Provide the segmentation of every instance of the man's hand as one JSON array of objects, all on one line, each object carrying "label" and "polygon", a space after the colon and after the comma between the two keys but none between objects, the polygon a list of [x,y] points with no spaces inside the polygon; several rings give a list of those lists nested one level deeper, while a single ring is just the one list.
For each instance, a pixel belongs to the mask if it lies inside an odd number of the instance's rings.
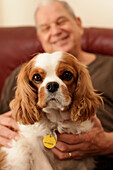
[{"label": "man's hand", "polygon": [[113,157],[113,133],[109,133],[105,132],[98,118],[94,117],[93,119],[92,117],[92,122],[94,122],[94,126],[90,132],[85,133],[77,135],[67,134],[58,134],[58,141],[55,148],[52,149],[52,152],[61,160],[70,158],[69,157],[69,153],[71,153],[72,157],[72,159],[80,159],[91,156],[105,155]]},{"label": "man's hand", "polygon": [[18,134],[18,129],[16,121],[13,119],[11,115],[12,115],[12,112],[10,111],[1,115],[0,116],[0,145],[3,146],[10,147],[10,143],[12,139],[15,139]]}]

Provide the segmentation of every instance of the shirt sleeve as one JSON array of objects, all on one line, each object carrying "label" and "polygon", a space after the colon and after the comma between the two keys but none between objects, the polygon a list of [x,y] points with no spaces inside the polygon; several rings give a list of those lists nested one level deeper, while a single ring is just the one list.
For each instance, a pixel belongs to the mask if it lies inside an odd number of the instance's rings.
[{"label": "shirt sleeve", "polygon": [[10,110],[9,105],[10,101],[14,98],[15,91],[17,82],[17,76],[20,70],[21,66],[18,67],[18,68],[14,70],[10,76],[6,79],[5,84],[2,91],[0,102],[0,114],[2,114]]}]

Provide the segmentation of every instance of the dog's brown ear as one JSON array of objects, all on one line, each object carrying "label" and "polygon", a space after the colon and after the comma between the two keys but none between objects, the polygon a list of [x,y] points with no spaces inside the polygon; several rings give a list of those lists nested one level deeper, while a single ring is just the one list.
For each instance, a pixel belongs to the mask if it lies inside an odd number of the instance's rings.
[{"label": "dog's brown ear", "polygon": [[72,106],[71,107],[71,117],[72,121],[78,122],[82,122],[86,120],[95,115],[96,111],[100,104],[102,100],[102,99],[99,94],[95,93],[95,91],[92,85],[91,79],[89,74],[88,71],[83,64],[79,64],[78,68],[76,68],[78,72],[78,79],[77,86],[74,93]]},{"label": "dog's brown ear", "polygon": [[39,109],[37,105],[38,100],[37,96],[38,96],[36,89],[31,86],[29,79],[29,73],[30,69],[29,64],[25,64],[20,71],[20,72],[17,79],[17,86],[15,94],[15,98],[11,101],[10,106],[10,107],[13,112],[13,116],[16,120],[17,121],[23,124],[33,124],[35,122],[40,120],[40,113]]},{"label": "dog's brown ear", "polygon": [[[6,159],[7,153],[5,151],[1,150],[1,147],[0,150],[0,166],[1,170],[2,170],[6,169],[5,165],[7,164],[7,160]],[[2,145],[2,147],[3,147],[3,146]]]}]

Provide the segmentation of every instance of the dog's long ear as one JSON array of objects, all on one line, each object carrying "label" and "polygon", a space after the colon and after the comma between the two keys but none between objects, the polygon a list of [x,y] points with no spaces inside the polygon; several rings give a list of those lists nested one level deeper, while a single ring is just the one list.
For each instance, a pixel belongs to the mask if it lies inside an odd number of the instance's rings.
[{"label": "dog's long ear", "polygon": [[23,124],[32,124],[40,119],[39,109],[37,105],[37,102],[38,90],[34,89],[30,83],[29,78],[29,74],[31,67],[30,68],[29,64],[25,64],[20,71],[20,72],[17,79],[17,88],[15,94],[15,98],[11,101],[10,106],[10,107],[13,112],[13,116],[16,120],[17,121]]},{"label": "dog's long ear", "polygon": [[77,70],[78,74],[78,79],[77,86],[74,93],[72,106],[71,107],[71,117],[72,121],[81,122],[86,121],[84,120],[90,119],[90,117],[94,116],[96,112],[96,110],[99,106],[102,100],[102,99],[99,94],[96,94],[94,89],[92,85],[91,79],[87,69],[86,68],[83,64],[79,63],[78,65],[77,63],[77,67],[75,66]]}]

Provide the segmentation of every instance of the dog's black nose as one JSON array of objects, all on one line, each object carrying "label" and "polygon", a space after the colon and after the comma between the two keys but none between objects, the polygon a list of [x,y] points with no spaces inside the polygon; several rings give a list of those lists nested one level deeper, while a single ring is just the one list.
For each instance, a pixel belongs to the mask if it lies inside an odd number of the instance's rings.
[{"label": "dog's black nose", "polygon": [[47,83],[46,89],[47,88],[49,92],[54,93],[56,90],[57,92],[58,87],[59,89],[59,84],[56,82],[51,82]]}]

